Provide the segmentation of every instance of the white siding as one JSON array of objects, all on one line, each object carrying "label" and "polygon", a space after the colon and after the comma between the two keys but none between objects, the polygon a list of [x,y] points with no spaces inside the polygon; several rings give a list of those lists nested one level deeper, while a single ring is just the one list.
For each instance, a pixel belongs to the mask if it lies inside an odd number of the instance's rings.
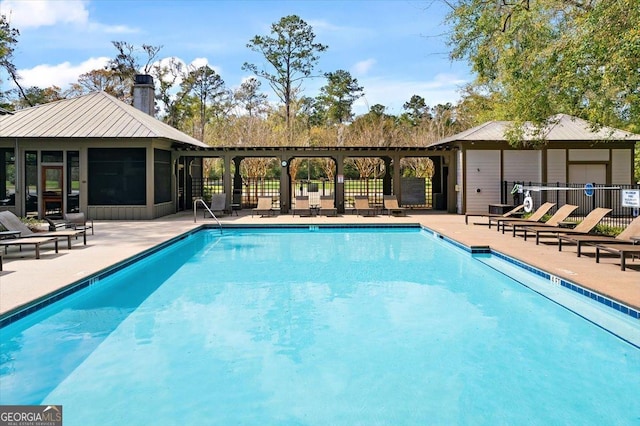
[{"label": "white siding", "polygon": [[487,212],[489,204],[496,203],[500,203],[501,176],[500,167],[500,150],[468,150],[466,153],[466,203],[466,212]]},{"label": "white siding", "polygon": [[609,149],[569,149],[569,161],[609,161]]},{"label": "white siding", "polygon": [[541,151],[535,151],[503,151],[503,180],[510,181],[541,182]]},{"label": "white siding", "polygon": [[612,169],[611,184],[633,184],[632,165],[631,150],[615,149],[612,152],[612,158],[611,165]]},{"label": "white siding", "polygon": [[566,158],[567,154],[565,149],[549,149],[547,152],[547,176],[545,180],[546,183],[552,183],[557,182],[564,183],[567,181],[566,168]]}]

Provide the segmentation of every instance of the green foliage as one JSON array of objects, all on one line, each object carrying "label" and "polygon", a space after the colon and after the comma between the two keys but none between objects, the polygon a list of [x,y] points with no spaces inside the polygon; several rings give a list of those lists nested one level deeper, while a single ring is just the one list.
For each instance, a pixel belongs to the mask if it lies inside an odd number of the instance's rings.
[{"label": "green foliage", "polygon": [[[450,41],[452,59],[467,59],[478,77],[468,92],[474,96],[465,100],[467,110],[477,113],[486,107],[490,108],[494,119],[513,120],[517,126],[527,122],[543,127],[548,118],[558,113],[565,113],[580,117],[598,125],[605,125],[637,132],[640,121],[640,18],[640,3],[636,0],[536,0],[499,1],[473,0],[459,0],[452,3],[453,8],[447,20],[454,26]],[[522,133],[515,129],[511,134],[512,143],[517,144],[522,140]],[[544,142],[542,135],[537,142]],[[481,103],[481,108],[472,104]]]},{"label": "green foliage", "polygon": [[285,120],[290,131],[291,105],[295,97],[300,91],[302,81],[311,77],[313,70],[319,59],[319,53],[324,52],[328,47],[316,42],[312,27],[299,17],[295,15],[290,15],[282,18],[271,26],[271,36],[254,36],[246,46],[253,51],[262,54],[270,66],[268,69],[258,67],[257,65],[245,62],[242,69],[251,71],[257,76],[266,80],[276,95],[285,105]]},{"label": "green foliage", "polygon": [[625,228],[611,226],[609,225],[603,224],[599,224],[594,227],[593,232],[596,234],[610,236],[616,236],[620,234],[623,230]]},{"label": "green foliage", "polygon": [[328,123],[337,123],[341,124],[353,120],[352,105],[358,99],[363,96],[363,87],[358,86],[357,79],[353,78],[350,73],[344,70],[336,70],[338,71],[326,73],[327,84],[321,88],[320,93],[317,99],[321,106],[326,112]]}]

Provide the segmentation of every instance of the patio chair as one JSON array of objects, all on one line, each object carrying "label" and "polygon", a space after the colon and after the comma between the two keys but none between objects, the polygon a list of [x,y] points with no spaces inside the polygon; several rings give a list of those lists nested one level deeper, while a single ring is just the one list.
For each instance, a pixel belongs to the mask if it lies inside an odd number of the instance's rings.
[{"label": "patio chair", "polygon": [[[465,214],[465,224],[469,225],[468,224],[468,217],[485,217],[489,218],[493,217],[498,218],[516,218],[523,213],[524,204],[521,204],[503,214],[489,213],[469,213]],[[489,220],[488,224],[491,229],[492,222]]]},{"label": "patio chair", "polygon": [[[220,193],[218,194],[212,194],[211,204],[209,209],[214,215],[218,212],[223,215],[229,213],[230,209],[226,205],[226,193]],[[205,218],[207,214],[210,214],[206,209],[203,215]]]},{"label": "patio chair", "polygon": [[274,215],[280,211],[272,206],[273,200],[272,196],[258,196],[258,202],[257,207],[252,209],[252,218],[254,214],[258,214],[262,217]]},{"label": "patio chair", "polygon": [[621,244],[632,245],[637,242],[631,238],[640,236],[640,216],[638,216],[626,226],[624,230],[618,235],[614,237],[602,235],[558,235],[558,245],[559,251],[562,251],[563,244],[569,243],[576,244],[577,248],[577,256],[580,257],[583,245],[610,244]]},{"label": "patio chair", "polygon": [[[83,242],[86,246],[86,229],[74,229],[43,232],[34,232],[25,225],[16,215],[9,211],[2,211],[0,214],[0,224],[9,231],[20,231],[19,239],[31,238],[54,237],[56,238],[56,246],[57,244],[57,240],[66,238],[68,249],[72,248],[71,241],[72,237],[76,238],[81,235],[83,236]],[[16,245],[14,244],[2,244],[5,245]]]},{"label": "patio chair", "polygon": [[[565,221],[579,206],[575,205],[565,204],[556,211],[549,219],[544,222],[535,225],[535,226],[547,228],[554,228],[559,229],[561,222]],[[530,225],[526,223],[511,223],[512,231],[512,236],[515,237],[518,231],[527,226]]]},{"label": "patio chair", "polygon": [[549,227],[543,226],[527,226],[523,227],[525,242],[529,233],[534,233],[536,237],[536,245],[538,245],[540,237],[545,236],[552,236],[554,237],[559,234],[566,235],[584,235],[589,234],[598,223],[608,214],[612,211],[612,209],[606,208],[596,208],[589,213],[582,221],[573,228],[567,228],[549,229]]},{"label": "patio chair", "polygon": [[505,226],[509,226],[513,223],[526,222],[524,223],[531,224],[540,221],[548,211],[556,205],[555,203],[547,202],[543,204],[534,212],[527,218],[513,218],[489,217],[489,222],[495,222],[497,225],[497,229],[499,232],[501,225],[503,234],[505,230]]},{"label": "patio chair", "polygon": [[383,201],[384,211],[385,209],[390,217],[390,215],[399,216],[406,216],[406,209],[399,206],[396,196],[392,195],[383,195]]},{"label": "patio chair", "polygon": [[355,196],[355,211],[357,215],[368,216],[377,216],[377,209],[370,206],[367,196]]},{"label": "patio chair", "polygon": [[92,236],[94,233],[94,228],[93,219],[86,219],[84,212],[79,212],[77,213],[65,213],[64,217],[66,228],[77,230],[85,230],[91,229]]},{"label": "patio chair", "polygon": [[320,196],[320,207],[319,214],[326,216],[336,216],[338,215],[333,196]]},{"label": "patio chair", "polygon": [[295,196],[295,208],[292,209],[292,214],[294,217],[297,213],[300,216],[311,216],[312,212],[309,203],[309,196]]}]

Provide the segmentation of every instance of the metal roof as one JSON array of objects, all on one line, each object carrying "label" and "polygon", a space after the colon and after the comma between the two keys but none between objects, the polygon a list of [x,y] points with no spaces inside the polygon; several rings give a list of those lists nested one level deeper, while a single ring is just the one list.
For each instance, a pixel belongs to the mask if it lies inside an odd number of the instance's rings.
[{"label": "metal roof", "polygon": [[0,115],[0,137],[19,138],[156,138],[161,138],[196,147],[207,147],[209,146],[104,92],[95,92],[83,96],[58,101],[16,111],[11,115]]},{"label": "metal roof", "polygon": [[[563,114],[557,114],[549,119],[549,123],[537,137],[541,136],[548,142],[557,141],[640,141],[639,135],[608,127],[604,127],[594,130],[593,126],[588,122],[579,118]],[[508,121],[491,121],[436,142],[430,146],[445,144],[458,141],[505,141],[504,133],[513,123]],[[533,126],[525,124],[525,140],[534,140]]]}]

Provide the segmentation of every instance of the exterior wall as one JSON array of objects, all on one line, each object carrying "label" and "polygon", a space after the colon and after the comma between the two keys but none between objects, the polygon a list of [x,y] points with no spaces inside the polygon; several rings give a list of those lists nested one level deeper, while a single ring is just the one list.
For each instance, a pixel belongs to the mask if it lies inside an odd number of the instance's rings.
[{"label": "exterior wall", "polygon": [[546,179],[542,179],[547,183],[558,182],[567,182],[567,151],[564,149],[547,149],[547,174]]},{"label": "exterior wall", "polygon": [[153,218],[157,218],[169,215],[175,213],[176,211],[175,203],[173,201],[171,202],[163,203],[154,205],[153,214]]},{"label": "exterior wall", "polygon": [[609,161],[609,149],[569,149],[569,161]]},{"label": "exterior wall", "polygon": [[613,149],[611,153],[611,184],[630,184],[633,180],[633,161],[632,150]]},{"label": "exterior wall", "polygon": [[503,175],[501,180],[514,181],[537,182],[541,182],[541,151],[537,150],[506,150],[502,152]]},{"label": "exterior wall", "polygon": [[[21,216],[25,216],[24,205],[25,189],[24,168],[25,151],[38,151],[38,172],[37,181],[41,182],[41,172],[40,155],[42,151],[63,151],[65,160],[63,172],[66,180],[67,173],[66,154],[69,151],[77,151],[79,155],[79,178],[80,184],[79,193],[79,205],[80,211],[87,212],[87,217],[98,220],[128,220],[151,219],[175,213],[175,200],[154,206],[154,167],[153,148],[172,150],[170,141],[166,141],[102,139],[62,139],[43,143],[42,139],[34,138],[18,140],[9,144],[0,141],[0,146],[13,148],[17,145],[18,149],[16,156],[16,205],[5,208]],[[88,205],[88,181],[89,177],[88,162],[88,152],[89,148],[145,148],[147,152],[146,157],[146,205],[120,205],[114,206]],[[41,187],[38,196],[42,201]],[[171,181],[166,185],[175,185]],[[176,191],[172,191],[172,199]],[[65,206],[67,202],[65,195]]]},{"label": "exterior wall", "polygon": [[151,219],[148,215],[147,210],[147,206],[131,206],[122,205],[118,206],[88,206],[88,217],[99,220],[140,220]]},{"label": "exterior wall", "polygon": [[[633,152],[628,150],[614,149],[611,153],[611,182],[612,186],[619,184],[627,184],[632,183],[634,178],[633,167]],[[621,211],[622,209],[622,202],[621,195],[618,195],[615,191],[612,195],[611,204],[612,208]]]},{"label": "exterior wall", "polygon": [[466,192],[466,212],[488,212],[488,204],[500,203],[501,199],[501,150],[465,150],[466,160],[465,174]]},{"label": "exterior wall", "polygon": [[[567,176],[567,150],[563,149],[549,149],[547,152],[547,177],[541,181],[549,184],[554,183],[565,183],[568,181]],[[558,205],[566,204],[567,200],[567,196],[566,192],[560,192],[557,194],[558,198]]]}]

